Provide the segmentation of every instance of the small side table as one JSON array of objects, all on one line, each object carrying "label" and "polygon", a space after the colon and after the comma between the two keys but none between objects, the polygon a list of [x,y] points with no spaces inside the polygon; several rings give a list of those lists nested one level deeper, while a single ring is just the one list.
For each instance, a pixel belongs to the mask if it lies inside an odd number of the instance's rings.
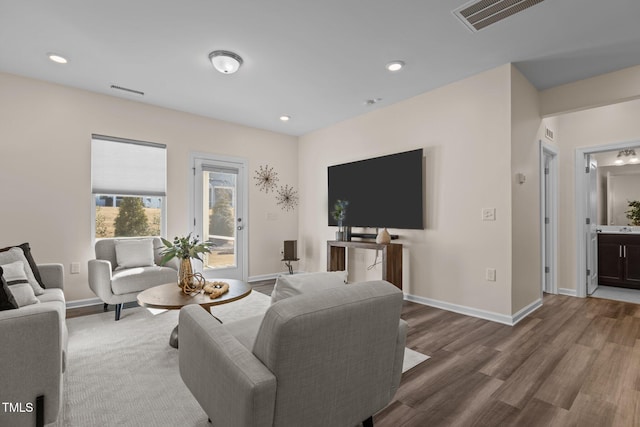
[{"label": "small side table", "polygon": [[299,258],[294,258],[296,259],[284,259],[280,260],[283,261],[288,268],[289,272],[289,274],[293,275],[293,267],[291,263],[291,262],[295,261],[299,261]]}]

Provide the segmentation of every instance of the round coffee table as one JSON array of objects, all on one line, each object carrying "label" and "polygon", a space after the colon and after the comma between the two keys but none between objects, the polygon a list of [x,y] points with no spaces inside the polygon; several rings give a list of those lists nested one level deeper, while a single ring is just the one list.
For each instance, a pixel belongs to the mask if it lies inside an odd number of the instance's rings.
[{"label": "round coffee table", "polygon": [[[211,299],[210,296],[202,292],[192,296],[183,294],[176,282],[169,283],[153,287],[138,293],[137,300],[140,306],[144,307],[157,309],[178,310],[187,305],[196,304],[208,310],[213,306],[229,303],[243,298],[249,295],[252,289],[250,285],[244,281],[232,279],[210,279],[207,281],[223,281],[229,283],[229,291],[217,298]],[[169,343],[173,348],[178,348],[178,326],[176,326],[172,332],[170,338]]]}]

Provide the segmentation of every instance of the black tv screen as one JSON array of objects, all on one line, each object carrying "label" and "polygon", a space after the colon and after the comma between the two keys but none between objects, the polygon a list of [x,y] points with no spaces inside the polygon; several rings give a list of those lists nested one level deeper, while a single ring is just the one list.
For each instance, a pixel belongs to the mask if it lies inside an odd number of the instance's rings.
[{"label": "black tv screen", "polygon": [[332,215],[337,200],[348,201],[343,225],[359,227],[382,227],[402,229],[423,229],[423,149],[410,151],[328,167],[328,225],[337,226],[338,222]]}]

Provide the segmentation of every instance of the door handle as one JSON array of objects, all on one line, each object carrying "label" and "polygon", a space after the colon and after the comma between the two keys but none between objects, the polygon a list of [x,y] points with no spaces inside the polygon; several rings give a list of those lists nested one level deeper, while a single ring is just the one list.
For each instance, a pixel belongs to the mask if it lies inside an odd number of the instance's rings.
[{"label": "door handle", "polygon": [[619,256],[620,258],[624,257],[622,255],[622,249],[623,251],[622,247],[624,246],[620,245],[619,246]]},{"label": "door handle", "polygon": [[622,257],[625,258],[626,258],[626,245],[623,245],[623,253]]}]

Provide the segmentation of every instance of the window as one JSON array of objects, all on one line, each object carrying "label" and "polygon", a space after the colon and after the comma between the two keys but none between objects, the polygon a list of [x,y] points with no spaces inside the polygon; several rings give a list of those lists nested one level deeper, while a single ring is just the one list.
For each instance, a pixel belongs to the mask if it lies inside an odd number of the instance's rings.
[{"label": "window", "polygon": [[92,177],[93,223],[94,238],[119,237],[152,236],[164,235],[166,220],[166,145],[97,135],[92,135],[92,152],[91,157]]}]

